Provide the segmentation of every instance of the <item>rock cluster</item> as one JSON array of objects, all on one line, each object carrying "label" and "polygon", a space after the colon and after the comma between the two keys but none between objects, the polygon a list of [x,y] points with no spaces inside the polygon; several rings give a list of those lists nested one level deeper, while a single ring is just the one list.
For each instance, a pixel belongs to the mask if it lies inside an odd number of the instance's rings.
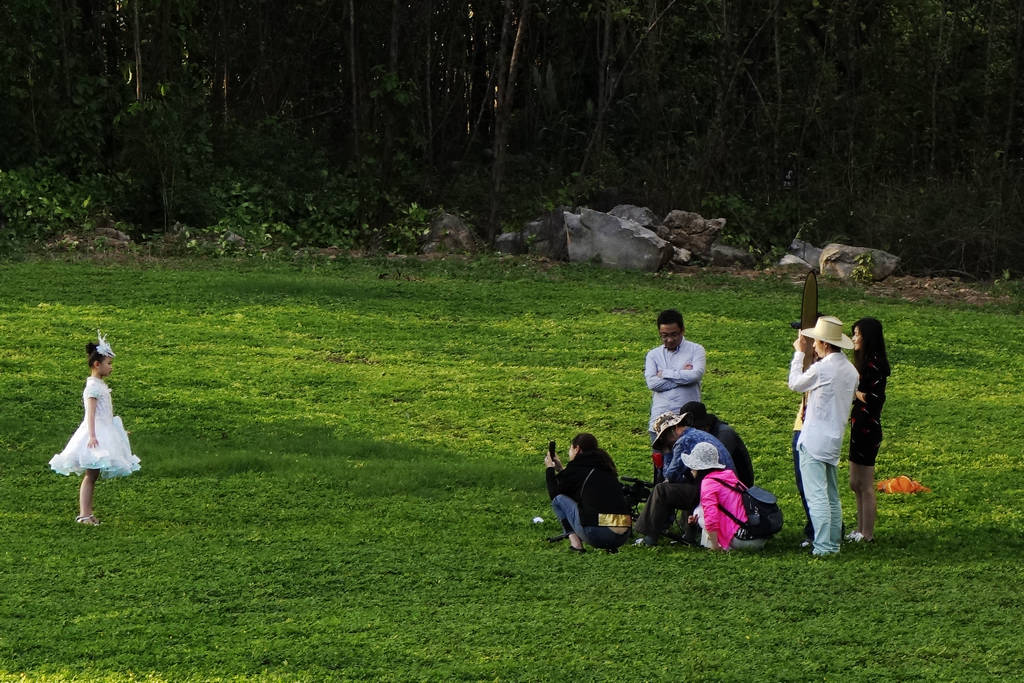
[{"label": "rock cluster", "polygon": [[843,280],[882,281],[894,273],[900,264],[899,257],[879,249],[833,243],[820,248],[799,239],[794,239],[790,245],[787,253],[780,261],[778,265],[787,269],[810,270]]},{"label": "rock cluster", "polygon": [[587,208],[571,209],[563,207],[525,225],[521,232],[501,234],[496,240],[495,247],[500,253],[515,254],[528,253],[557,260],[598,262],[610,267],[654,271],[667,266],[676,267],[691,264],[695,258],[713,265],[753,265],[753,257],[745,251],[720,244],[716,240],[726,223],[724,218],[706,219],[693,212],[673,211],[661,219],[648,208],[631,205],[618,205],[606,213]]},{"label": "rock cluster", "polygon": [[[500,234],[495,241],[495,250],[508,254],[530,254],[561,261],[579,262],[590,261],[617,268],[653,271],[666,267],[681,267],[698,262],[709,265],[751,268],[756,266],[756,259],[749,251],[722,243],[719,239],[726,224],[725,218],[706,218],[695,212],[674,209],[661,219],[647,207],[624,204],[605,212],[584,208],[560,207],[524,225],[521,231]],[[795,238],[777,267],[798,271],[810,270],[845,280],[882,281],[898,269],[900,258],[879,249],[831,243],[822,248]]]}]

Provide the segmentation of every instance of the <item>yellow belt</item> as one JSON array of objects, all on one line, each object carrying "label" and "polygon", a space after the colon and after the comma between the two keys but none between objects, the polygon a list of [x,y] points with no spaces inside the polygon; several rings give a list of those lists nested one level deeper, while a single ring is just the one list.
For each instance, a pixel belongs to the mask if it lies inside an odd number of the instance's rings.
[{"label": "yellow belt", "polygon": [[607,527],[627,527],[631,526],[632,521],[629,514],[602,514],[604,513],[598,515],[598,526]]}]

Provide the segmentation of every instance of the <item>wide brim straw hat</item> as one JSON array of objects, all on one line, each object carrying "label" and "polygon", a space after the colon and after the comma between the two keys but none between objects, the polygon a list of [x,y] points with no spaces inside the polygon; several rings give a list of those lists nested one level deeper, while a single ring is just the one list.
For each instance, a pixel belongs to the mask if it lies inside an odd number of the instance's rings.
[{"label": "wide brim straw hat", "polygon": [[689,454],[685,453],[681,455],[683,463],[690,469],[697,471],[716,469],[724,469],[725,465],[720,462],[718,448],[712,444],[707,442],[702,442],[695,445]]},{"label": "wide brim straw hat", "polygon": [[814,328],[802,329],[801,335],[837,346],[846,349],[853,349],[853,343],[851,339],[842,332],[843,324],[839,319],[833,316],[823,316],[818,319]]},{"label": "wide brim straw hat", "polygon": [[656,435],[653,445],[657,447],[660,443],[663,435],[668,429],[677,425],[683,420],[683,416],[673,412],[666,412],[659,415],[651,422],[650,431],[654,432]]}]

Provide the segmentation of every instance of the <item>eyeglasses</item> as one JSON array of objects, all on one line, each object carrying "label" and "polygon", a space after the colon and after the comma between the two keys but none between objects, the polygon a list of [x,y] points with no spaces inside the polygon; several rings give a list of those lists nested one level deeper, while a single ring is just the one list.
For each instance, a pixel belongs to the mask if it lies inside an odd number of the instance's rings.
[{"label": "eyeglasses", "polygon": [[659,337],[662,339],[669,339],[678,338],[682,336],[682,332],[674,332],[670,333],[659,333]]}]

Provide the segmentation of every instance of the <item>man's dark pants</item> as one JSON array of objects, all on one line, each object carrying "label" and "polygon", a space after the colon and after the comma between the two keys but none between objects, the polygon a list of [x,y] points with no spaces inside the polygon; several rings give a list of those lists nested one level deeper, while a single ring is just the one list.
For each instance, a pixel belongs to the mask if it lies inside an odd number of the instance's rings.
[{"label": "man's dark pants", "polygon": [[638,519],[634,526],[636,531],[641,535],[656,538],[666,530],[671,521],[673,511],[677,509],[683,511],[685,517],[690,515],[699,502],[699,489],[697,484],[685,482],[681,483],[661,482],[655,486]]}]

